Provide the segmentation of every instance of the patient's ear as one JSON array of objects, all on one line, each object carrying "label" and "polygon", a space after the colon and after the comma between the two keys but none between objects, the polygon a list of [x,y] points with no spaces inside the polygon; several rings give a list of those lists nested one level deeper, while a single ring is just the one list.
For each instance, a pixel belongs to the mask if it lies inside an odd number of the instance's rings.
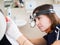
[{"label": "patient's ear", "polygon": [[56,40],[58,41],[56,41],[51,45],[60,45],[60,40]]}]

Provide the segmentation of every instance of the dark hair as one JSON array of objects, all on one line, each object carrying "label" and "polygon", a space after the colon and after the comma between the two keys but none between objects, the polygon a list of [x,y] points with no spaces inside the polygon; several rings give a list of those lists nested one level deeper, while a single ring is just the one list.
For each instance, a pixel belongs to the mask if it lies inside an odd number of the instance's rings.
[{"label": "dark hair", "polygon": [[[52,23],[51,28],[52,31],[58,23],[59,24],[60,24],[60,20],[55,13],[46,13],[48,14],[43,14],[46,15],[48,18],[49,16],[49,20],[50,19]],[[33,14],[36,13],[40,12],[38,11],[46,10],[53,9],[53,5],[49,4],[43,4],[45,5],[38,6],[38,7],[34,9]]]}]

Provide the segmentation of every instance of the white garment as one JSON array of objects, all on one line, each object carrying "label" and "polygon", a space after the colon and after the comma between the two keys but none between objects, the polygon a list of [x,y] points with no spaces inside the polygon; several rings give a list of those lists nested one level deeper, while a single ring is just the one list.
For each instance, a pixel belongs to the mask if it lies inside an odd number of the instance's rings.
[{"label": "white garment", "polygon": [[0,41],[2,39],[5,33],[6,29],[6,21],[4,15],[3,16],[2,12],[0,12]]},{"label": "white garment", "polygon": [[19,45],[19,43],[15,40],[11,38],[11,37],[6,34],[6,36],[9,41],[12,45]]},{"label": "white garment", "polygon": [[[16,44],[15,45],[17,44],[17,41],[15,40],[18,38],[23,34],[19,31],[19,29],[18,29],[17,25],[12,20],[10,17],[7,16],[8,19],[8,22],[7,22],[7,30],[6,30],[6,35],[8,39],[12,43],[12,42],[15,42]],[[14,40],[14,41],[13,40]],[[13,44],[14,45],[14,44]]]}]

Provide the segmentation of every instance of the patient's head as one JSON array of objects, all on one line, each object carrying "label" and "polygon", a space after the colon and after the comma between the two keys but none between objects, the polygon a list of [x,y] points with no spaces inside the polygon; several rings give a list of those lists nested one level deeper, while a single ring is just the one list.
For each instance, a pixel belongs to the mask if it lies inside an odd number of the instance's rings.
[{"label": "patient's head", "polygon": [[5,33],[6,29],[6,21],[3,13],[0,9],[0,40],[1,40]]}]

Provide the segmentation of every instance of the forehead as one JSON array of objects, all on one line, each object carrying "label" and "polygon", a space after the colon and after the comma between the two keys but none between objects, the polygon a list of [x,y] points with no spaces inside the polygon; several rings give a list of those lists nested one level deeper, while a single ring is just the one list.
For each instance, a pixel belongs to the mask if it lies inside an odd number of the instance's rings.
[{"label": "forehead", "polygon": [[35,17],[38,18],[44,17],[48,18],[48,16],[43,14],[40,15]]}]

